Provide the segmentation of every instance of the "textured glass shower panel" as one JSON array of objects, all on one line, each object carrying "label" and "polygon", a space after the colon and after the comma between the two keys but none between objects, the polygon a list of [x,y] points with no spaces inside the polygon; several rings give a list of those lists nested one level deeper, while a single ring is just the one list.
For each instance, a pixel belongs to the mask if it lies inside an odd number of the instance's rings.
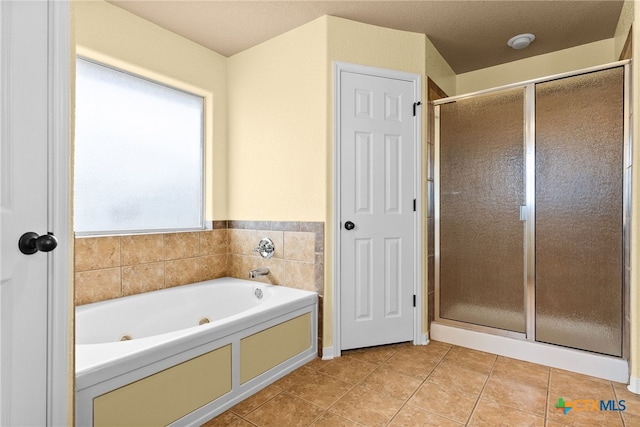
[{"label": "textured glass shower panel", "polygon": [[623,67],[537,84],[536,87],[536,340],[617,356],[621,355],[622,288],[623,266],[622,256],[623,184]]},{"label": "textured glass shower panel", "polygon": [[440,298],[440,317],[453,320],[519,332],[525,332],[524,281],[524,223],[520,221],[520,206],[525,204],[524,161],[524,89],[517,89],[504,92],[443,104],[440,113],[440,243],[439,270]]}]

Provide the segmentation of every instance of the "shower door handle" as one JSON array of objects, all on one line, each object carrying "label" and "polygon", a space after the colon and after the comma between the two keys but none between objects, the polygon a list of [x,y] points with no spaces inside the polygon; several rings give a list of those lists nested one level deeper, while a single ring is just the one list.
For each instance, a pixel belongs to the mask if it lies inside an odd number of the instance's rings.
[{"label": "shower door handle", "polygon": [[527,206],[520,206],[520,221],[526,221],[527,219]]}]

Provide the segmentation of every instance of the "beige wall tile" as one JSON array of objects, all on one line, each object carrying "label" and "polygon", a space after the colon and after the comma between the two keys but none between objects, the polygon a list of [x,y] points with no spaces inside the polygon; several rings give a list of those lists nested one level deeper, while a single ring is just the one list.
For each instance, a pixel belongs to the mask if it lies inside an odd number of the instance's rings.
[{"label": "beige wall tile", "polygon": [[227,276],[228,272],[227,263],[228,265],[228,255],[226,254],[203,256],[198,258],[199,262],[199,267],[201,274],[201,280],[210,280]]},{"label": "beige wall tile", "polygon": [[314,263],[284,260],[284,285],[289,287],[313,291],[316,291],[315,276],[315,267]]},{"label": "beige wall tile", "polygon": [[[324,274],[322,254],[315,253],[317,245],[315,232],[309,231],[293,231],[242,229],[217,229],[197,232],[82,238],[75,238],[75,273],[97,270],[103,270],[123,266],[123,270],[117,269],[119,278],[106,279],[104,271],[93,276],[110,284],[96,288],[81,275],[78,279],[77,304],[99,301],[127,295],[227,276],[248,279],[249,270],[265,266],[270,268],[270,275],[253,279],[260,282],[312,290],[322,293]],[[275,244],[274,258],[264,260],[253,250],[263,237],[269,237]]]},{"label": "beige wall tile", "polygon": [[128,266],[132,265],[159,262],[163,260],[163,234],[150,234],[148,235],[133,235],[121,237],[121,257],[123,266]]},{"label": "beige wall tile", "polygon": [[320,295],[324,295],[324,253],[316,253],[315,258],[315,263],[314,267],[315,273],[314,283],[316,292]]},{"label": "beige wall tile", "polygon": [[164,255],[164,260],[172,260],[184,258],[196,257],[199,253],[199,244],[200,240],[198,232],[187,232],[185,233],[177,233],[165,234],[163,235]]},{"label": "beige wall tile", "polygon": [[159,263],[142,264],[131,266],[122,267],[122,290],[124,296],[157,290],[164,288],[164,262],[157,262]]},{"label": "beige wall tile", "polygon": [[75,275],[75,304],[80,305],[114,298],[122,296],[121,281],[121,269],[118,267],[106,269],[78,272]]},{"label": "beige wall tile", "polygon": [[185,258],[175,260],[165,261],[165,287],[171,287],[194,283],[201,281],[201,276],[199,268],[199,258]]},{"label": "beige wall tile", "polygon": [[[242,267],[241,263],[243,262],[241,255],[230,254],[228,258],[228,268],[227,272],[229,277],[240,278]],[[248,278],[248,273],[246,273],[243,278]]]},{"label": "beige wall tile", "polygon": [[315,260],[315,233],[303,232],[284,232],[284,258],[288,260],[293,260],[309,262],[313,263]]},{"label": "beige wall tile", "polygon": [[229,229],[229,253],[235,255],[258,255],[252,250],[258,245],[259,241],[255,241],[254,232],[253,230],[234,229]]},{"label": "beige wall tile", "polygon": [[260,260],[257,267],[253,268],[258,268],[264,266],[268,267],[270,270],[269,276],[262,276],[267,278],[261,281],[272,284],[277,285],[282,285],[284,281],[284,267],[283,260],[279,259],[273,258],[269,260],[265,260],[261,258],[257,258]]},{"label": "beige wall tile", "polygon": [[206,255],[218,255],[227,254],[229,251],[229,234],[227,229],[221,229],[219,230],[204,231],[199,233],[200,243],[200,249],[199,254],[203,256]]},{"label": "beige wall tile", "polygon": [[74,251],[75,255],[75,272],[103,269],[120,266],[120,237],[96,237],[94,238],[76,238]]}]

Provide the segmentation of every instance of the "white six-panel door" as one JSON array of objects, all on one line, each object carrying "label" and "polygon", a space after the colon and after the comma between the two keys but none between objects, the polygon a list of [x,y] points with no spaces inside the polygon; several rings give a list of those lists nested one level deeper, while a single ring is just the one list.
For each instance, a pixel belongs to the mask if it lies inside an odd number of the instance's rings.
[{"label": "white six-panel door", "polygon": [[[68,310],[69,288],[69,147],[69,11],[67,2],[52,0],[27,2],[0,1],[0,231],[0,426],[68,426],[69,379]],[[54,252],[25,255],[17,249],[20,236],[26,232],[35,232],[40,235],[52,232],[58,237],[58,247]]]},{"label": "white six-panel door", "polygon": [[415,163],[414,83],[410,81],[342,71],[340,78],[340,249],[340,346],[342,350],[412,340],[414,336],[414,226]]}]

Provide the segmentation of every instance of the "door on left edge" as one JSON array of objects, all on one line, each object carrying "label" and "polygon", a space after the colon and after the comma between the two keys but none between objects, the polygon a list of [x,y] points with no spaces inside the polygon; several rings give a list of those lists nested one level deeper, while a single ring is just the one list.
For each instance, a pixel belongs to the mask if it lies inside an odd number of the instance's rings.
[{"label": "door on left edge", "polygon": [[[55,181],[60,164],[53,160],[58,151],[68,152],[68,140],[56,140],[57,131],[68,126],[67,106],[53,103],[59,99],[52,93],[69,90],[68,85],[52,87],[68,75],[68,43],[65,47],[66,62],[60,69],[55,68],[57,50],[53,48],[51,36],[56,20],[51,14],[64,10],[64,29],[68,30],[68,6],[45,1],[23,2],[3,0],[0,4],[0,129],[1,144],[0,163],[0,410],[0,425],[13,426],[67,425],[68,355],[67,334],[55,335],[52,330],[67,331],[66,301],[68,294],[68,283],[59,283],[53,279],[61,273],[67,274],[68,251],[38,252],[27,256],[19,250],[18,240],[26,231],[46,236],[48,232],[66,235],[69,229],[56,229],[59,205],[65,205],[63,211],[68,212],[69,200],[59,188],[68,189],[68,184]],[[67,236],[58,236],[60,244],[69,245]],[[53,301],[62,297],[63,307]],[[60,384],[52,378],[63,378]]]}]

